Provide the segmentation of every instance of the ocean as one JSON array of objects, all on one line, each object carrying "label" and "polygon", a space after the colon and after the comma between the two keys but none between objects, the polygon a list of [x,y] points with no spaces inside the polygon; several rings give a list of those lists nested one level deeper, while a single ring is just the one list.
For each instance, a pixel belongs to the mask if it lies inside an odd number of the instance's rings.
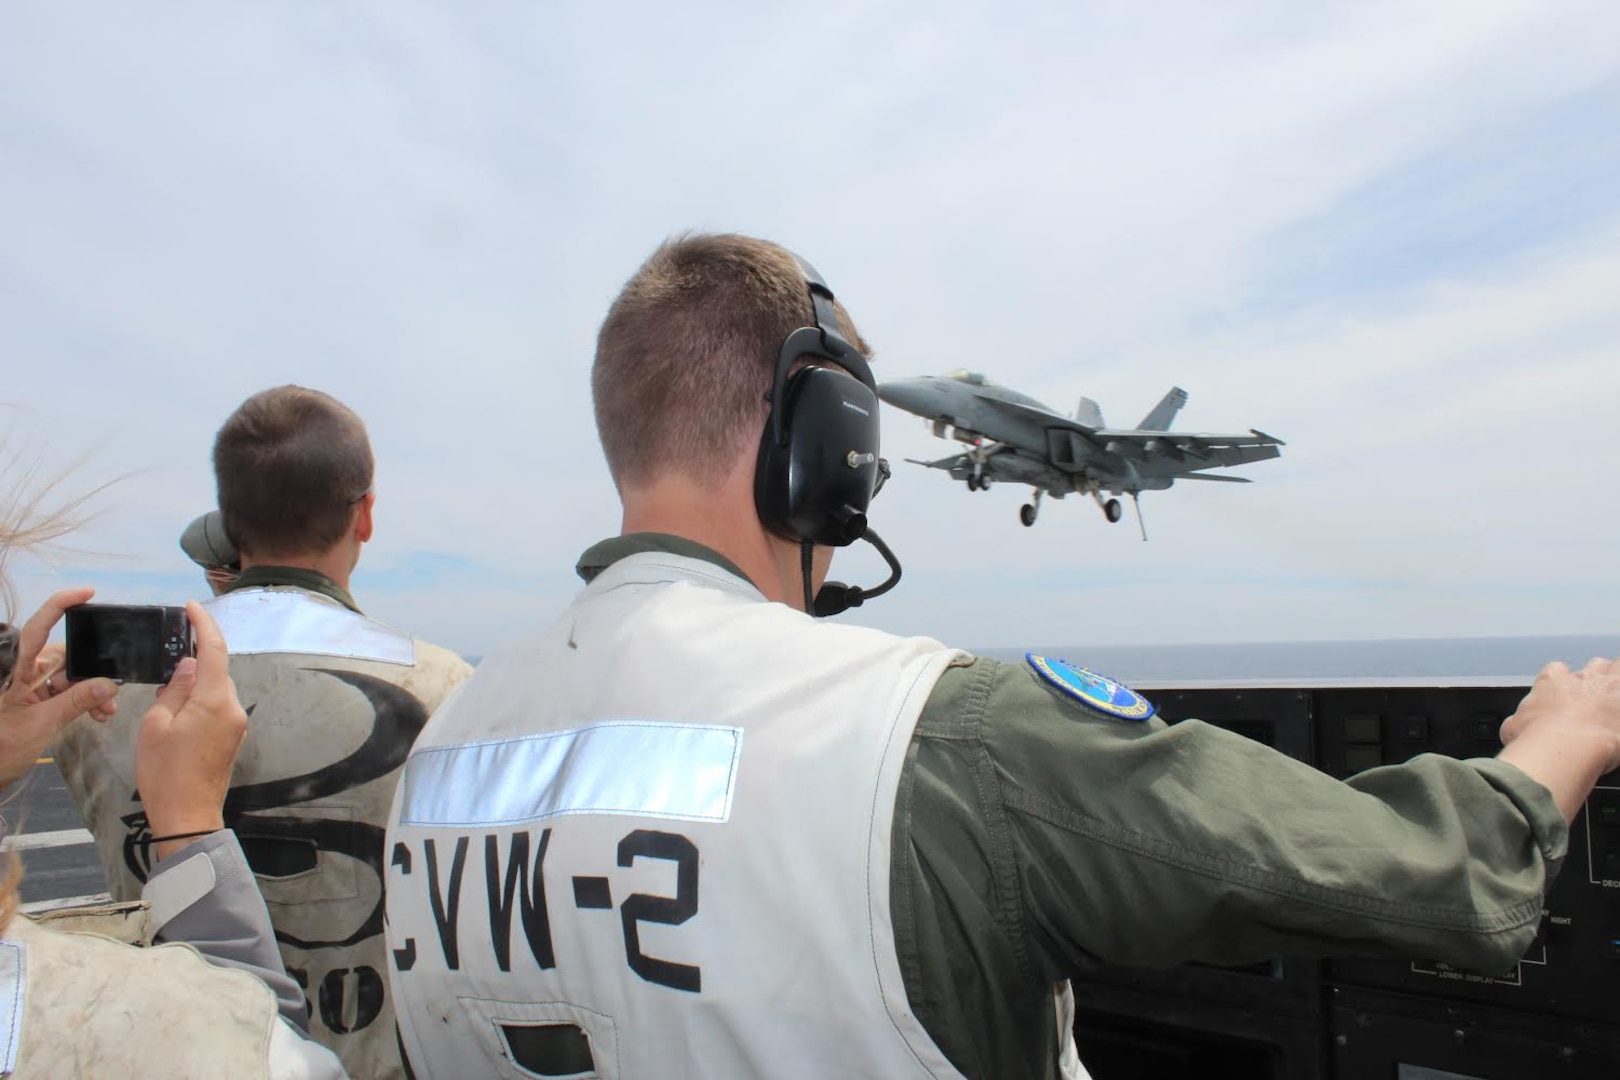
[{"label": "ocean", "polygon": [[1510,682],[1529,682],[1544,664],[1557,659],[1578,667],[1594,656],[1620,657],[1620,633],[1599,635],[1163,645],[1087,645],[978,650],[980,655],[1021,661],[1025,651],[1068,661],[1125,683],[1288,680],[1500,678]]},{"label": "ocean", "polygon": [[[1284,680],[1291,681],[1365,679],[1495,679],[1528,683],[1545,664],[1557,659],[1578,667],[1594,656],[1620,658],[1620,634],[1584,635],[1153,645],[1091,645],[972,649],[976,655],[1021,662],[1026,652],[1065,660],[1125,683],[1195,682]],[[482,656],[466,655],[475,666]]]}]

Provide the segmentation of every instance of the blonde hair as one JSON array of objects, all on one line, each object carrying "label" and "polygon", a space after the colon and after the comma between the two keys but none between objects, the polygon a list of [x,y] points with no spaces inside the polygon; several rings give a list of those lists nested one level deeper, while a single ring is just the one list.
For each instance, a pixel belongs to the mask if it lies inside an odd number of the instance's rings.
[{"label": "blonde hair", "polygon": [[[54,507],[46,509],[54,494],[58,493],[71,469],[42,481],[40,459],[25,460],[15,455],[0,454],[0,622],[9,621],[17,603],[6,569],[9,557],[24,550],[45,548],[84,524],[86,504],[109,485],[102,485],[81,496],[69,498]],[[20,908],[19,889],[23,874],[22,862],[15,850],[0,853],[0,933],[10,924]],[[0,680],[0,689],[8,689],[15,671]],[[4,699],[0,696],[0,725],[6,724]],[[0,821],[0,837],[5,833],[4,823]]]},{"label": "blonde hair", "polygon": [[0,872],[0,934],[4,933],[18,913],[20,906],[20,885],[23,874],[21,860],[16,852],[7,850],[3,857],[4,868]]},{"label": "blonde hair", "polygon": [[43,463],[38,457],[26,459],[19,455],[5,453],[6,447],[0,443],[0,621],[8,621],[16,607],[16,599],[6,570],[11,554],[29,550],[47,550],[62,538],[84,525],[90,517],[85,512],[86,505],[116,480],[101,485],[80,496],[68,498],[53,508],[46,509],[75,467],[70,468],[45,479],[42,474]]}]

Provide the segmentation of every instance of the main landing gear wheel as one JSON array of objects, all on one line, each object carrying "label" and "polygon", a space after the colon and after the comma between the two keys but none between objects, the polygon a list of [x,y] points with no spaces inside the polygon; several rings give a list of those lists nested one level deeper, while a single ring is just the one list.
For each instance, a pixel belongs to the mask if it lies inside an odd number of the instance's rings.
[{"label": "main landing gear wheel", "polygon": [[1103,509],[1106,519],[1111,523],[1116,523],[1120,521],[1123,514],[1123,510],[1119,501],[1114,498],[1110,498],[1103,505]]},{"label": "main landing gear wheel", "polygon": [[1032,504],[1025,504],[1020,507],[1019,516],[1022,523],[1025,527],[1030,527],[1034,525],[1037,517],[1037,508]]}]

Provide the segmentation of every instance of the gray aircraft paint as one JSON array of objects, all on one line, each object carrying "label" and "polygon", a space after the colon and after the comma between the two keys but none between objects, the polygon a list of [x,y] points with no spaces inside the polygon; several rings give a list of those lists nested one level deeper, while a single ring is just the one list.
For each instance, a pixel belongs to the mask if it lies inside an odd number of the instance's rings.
[{"label": "gray aircraft paint", "polygon": [[969,444],[968,451],[938,460],[911,462],[940,470],[976,489],[991,482],[1017,482],[1034,488],[1034,498],[1020,513],[1025,525],[1033,525],[1043,493],[1060,499],[1071,493],[1092,494],[1112,522],[1120,517],[1118,501],[1102,497],[1169,489],[1177,479],[1247,483],[1246,477],[1207,475],[1207,470],[1278,458],[1283,441],[1253,429],[1244,435],[1170,431],[1170,426],[1188,396],[1180,387],[1172,388],[1135,429],[1104,428],[1100,406],[1084,397],[1074,418],[1064,416],[1035,399],[996,384],[977,373],[956,372],[946,376],[925,376],[882,383],[877,390],[882,401],[928,420],[935,435]]}]

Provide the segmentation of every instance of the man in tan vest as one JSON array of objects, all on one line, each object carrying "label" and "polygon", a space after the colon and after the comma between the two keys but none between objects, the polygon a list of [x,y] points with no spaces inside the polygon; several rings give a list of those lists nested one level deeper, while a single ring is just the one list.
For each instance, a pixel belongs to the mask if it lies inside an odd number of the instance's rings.
[{"label": "man in tan vest", "polygon": [[[224,810],[259,880],[289,973],[302,985],[311,1013],[311,1035],[337,1052],[353,1077],[402,1076],[387,989],[383,929],[383,829],[399,770],[421,725],[471,668],[457,656],[364,616],[349,591],[349,578],[373,529],[373,459],[364,425],[348,407],[317,391],[288,385],[263,392],[245,401],[219,430],[214,450],[219,506],[227,538],[239,553],[241,573],[208,607],[231,649],[230,670],[251,720]],[[149,827],[133,783],[133,733],[81,721],[70,729],[56,755],[66,781],[95,837],[115,899],[135,898],[149,869],[142,841]]]}]

